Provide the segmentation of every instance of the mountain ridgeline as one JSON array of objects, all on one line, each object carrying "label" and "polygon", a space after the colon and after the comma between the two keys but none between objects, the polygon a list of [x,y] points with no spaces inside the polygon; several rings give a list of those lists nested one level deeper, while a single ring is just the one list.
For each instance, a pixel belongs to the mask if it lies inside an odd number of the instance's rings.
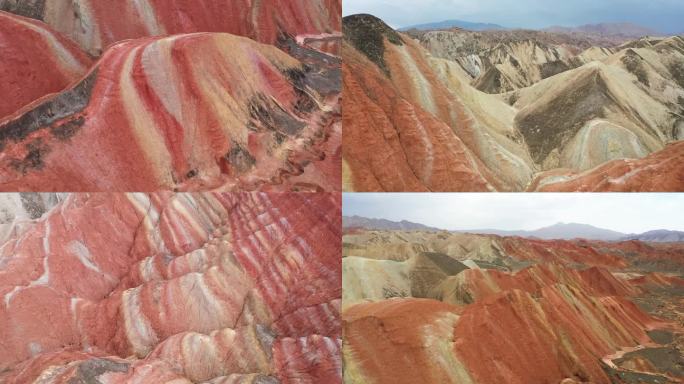
[{"label": "mountain ridgeline", "polygon": [[357,215],[353,216],[343,216],[343,228],[348,229],[359,228],[359,229],[387,231],[414,231],[437,232],[468,233],[475,234],[531,238],[553,240],[563,240],[580,239],[610,241],[627,241],[634,240],[648,242],[684,242],[684,232],[664,229],[650,231],[639,234],[629,234],[585,224],[573,223],[559,223],[534,230],[512,230],[488,229],[448,230],[404,220],[398,222],[385,219],[368,218]]}]

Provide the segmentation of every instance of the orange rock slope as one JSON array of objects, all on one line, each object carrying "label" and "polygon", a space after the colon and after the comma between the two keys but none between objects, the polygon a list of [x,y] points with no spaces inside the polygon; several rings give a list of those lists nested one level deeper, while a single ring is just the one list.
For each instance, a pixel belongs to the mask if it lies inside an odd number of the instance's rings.
[{"label": "orange rock slope", "polygon": [[[387,239],[403,239],[404,245],[421,237],[419,232],[385,232],[385,236],[376,237],[357,229],[345,234],[344,283],[343,289],[344,383],[467,383],[471,384],[584,382],[612,384],[622,375],[675,384],[680,378],[653,368],[632,369],[616,366],[613,360],[627,351],[671,348],[676,355],[676,347],[661,345],[650,335],[655,331],[682,335],[684,330],[679,322],[655,317],[635,302],[680,303],[683,281],[674,275],[684,270],[684,244],[648,244],[635,241],[612,243],[596,241],[549,241],[491,236],[500,245],[498,259],[488,263],[503,269],[481,269],[470,257],[467,247],[476,241],[480,252],[488,252],[481,235],[456,235],[461,245],[450,244],[447,233],[434,233],[443,243],[425,240],[423,253],[412,254],[405,260],[391,252],[392,244]],[[384,259],[376,252],[363,256],[366,245],[371,251],[387,245],[388,252]],[[505,270],[505,265],[518,265],[522,262],[534,264],[516,272]],[[450,263],[462,265],[448,273]],[[665,272],[647,273],[639,270],[656,270]],[[416,291],[415,280],[422,282]]]},{"label": "orange rock slope", "polygon": [[233,194],[113,194],[71,195],[21,234],[10,237],[0,249],[0,383],[71,383],[75,382],[142,383],[290,383],[337,382],[341,381],[340,279],[340,196],[326,193],[298,194],[237,193]]},{"label": "orange rock slope", "polygon": [[675,326],[650,317],[621,296],[593,296],[581,285],[549,284],[525,291],[525,282],[514,281],[525,276],[515,276],[511,282],[523,289],[509,287],[498,293],[489,293],[466,307],[425,299],[394,299],[354,305],[344,311],[343,324],[345,339],[345,383],[404,383],[427,382],[490,383],[557,383],[567,378],[585,382],[610,384],[611,380],[603,369],[601,358],[625,347],[652,344],[645,331]]},{"label": "orange rock slope", "polygon": [[366,15],[345,18],[345,41],[342,48],[344,89],[348,97],[343,98],[344,150],[344,186],[346,190],[369,191],[484,191],[520,189],[531,176],[529,155],[516,142],[513,131],[499,122],[482,118],[480,108],[508,108],[503,102],[490,100],[493,104],[485,106],[470,102],[447,87],[442,78],[443,73],[433,68],[423,49],[414,41],[393,31],[380,20]]},{"label": "orange rock slope", "polygon": [[530,186],[530,191],[561,192],[570,192],[574,191],[589,192],[638,192],[679,191],[684,190],[684,142],[677,142],[642,159],[632,160],[616,160],[582,173],[578,173],[563,171],[549,171],[538,176]]}]

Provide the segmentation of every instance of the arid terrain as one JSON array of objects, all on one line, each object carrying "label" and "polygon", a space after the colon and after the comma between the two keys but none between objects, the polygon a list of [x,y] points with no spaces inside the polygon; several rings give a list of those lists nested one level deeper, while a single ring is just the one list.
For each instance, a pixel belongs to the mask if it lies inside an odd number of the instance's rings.
[{"label": "arid terrain", "polygon": [[473,384],[586,383],[606,384],[681,383],[684,376],[684,279],[684,243],[650,243],[638,241],[539,240],[527,238],[420,230],[373,230],[349,226],[343,234],[343,350],[345,383],[469,383]]},{"label": "arid terrain", "polygon": [[339,191],[341,155],[340,70],[341,0],[182,1],[0,0],[0,44],[3,48],[0,64],[0,191],[49,191],[268,190]]},{"label": "arid terrain", "polygon": [[627,32],[621,35],[606,25],[576,29],[467,31],[460,29],[397,32],[372,15],[354,15],[343,18],[343,121],[344,127],[343,190],[351,191],[684,191],[684,38],[676,36],[634,38],[642,29],[616,25]]},{"label": "arid terrain", "polygon": [[0,201],[2,215],[0,245],[0,384],[151,383],[194,384],[252,384],[341,383],[341,271],[340,256],[341,218],[339,193],[176,193],[146,194],[5,194]]}]

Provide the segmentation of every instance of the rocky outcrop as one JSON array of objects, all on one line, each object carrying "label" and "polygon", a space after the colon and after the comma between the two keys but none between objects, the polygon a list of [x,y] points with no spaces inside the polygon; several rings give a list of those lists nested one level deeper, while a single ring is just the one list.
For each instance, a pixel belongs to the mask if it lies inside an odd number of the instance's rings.
[{"label": "rocky outcrop", "polygon": [[49,211],[28,230],[5,241],[0,258],[0,336],[0,383],[71,383],[76,381],[210,383],[275,383],[330,382],[341,381],[341,332],[339,318],[341,292],[340,243],[340,196],[326,193],[274,194],[259,193],[159,194],[114,194],[72,195]]},{"label": "rocky outcrop", "polygon": [[65,198],[64,194],[43,193],[31,192],[23,192],[25,193],[5,194],[0,194],[0,242],[4,242],[9,237],[19,235],[29,228],[33,226],[35,220],[41,217],[53,207]]},{"label": "rocky outcrop", "polygon": [[265,43],[274,44],[282,33],[292,36],[340,33],[341,0],[296,0],[292,1],[266,0],[239,0],[227,2],[219,0],[206,0],[199,2],[191,0],[170,1],[160,0],[149,0],[139,1],[127,0],[117,3],[89,0],[64,1],[60,0],[0,0],[0,9],[41,20],[79,44],[85,51],[98,56],[111,45],[122,40],[151,36],[203,32],[224,32],[247,37]]},{"label": "rocky outcrop", "polygon": [[467,305],[495,295],[504,291],[516,289],[535,295],[539,294],[543,288],[557,284],[562,284],[575,287],[594,296],[626,296],[638,293],[631,284],[614,276],[606,269],[599,267],[593,267],[582,270],[574,270],[555,263],[537,265],[524,269],[516,273],[512,273],[495,270],[477,269],[469,269],[443,280],[440,284],[431,291],[432,298],[445,302],[457,305]]},{"label": "rocky outcrop", "polygon": [[3,58],[0,62],[0,94],[2,98],[0,102],[0,120],[7,117],[25,105],[48,94],[59,92],[78,79],[86,72],[92,63],[92,59],[82,52],[75,44],[54,31],[45,24],[26,18],[0,11],[0,42]]},{"label": "rocky outcrop", "polygon": [[335,68],[340,60],[299,46],[290,49],[291,54],[303,56],[300,62],[277,48],[232,35],[207,33],[128,41],[112,47],[81,81],[62,93],[42,99],[0,124],[2,147],[0,186],[3,190],[152,191],[163,189],[193,190],[219,188],[257,189],[263,184],[273,185],[290,184],[284,189],[337,189],[337,172],[323,172],[339,166],[340,127],[338,121],[339,74]]},{"label": "rocky outcrop", "polygon": [[416,34],[421,44],[434,56],[457,62],[468,74],[474,87],[484,92],[494,94],[507,92],[533,85],[539,81],[587,63],[590,55],[584,53],[596,47],[610,55],[611,48],[619,44],[612,41],[543,31],[525,30],[486,31],[475,32],[464,30],[437,30]]}]

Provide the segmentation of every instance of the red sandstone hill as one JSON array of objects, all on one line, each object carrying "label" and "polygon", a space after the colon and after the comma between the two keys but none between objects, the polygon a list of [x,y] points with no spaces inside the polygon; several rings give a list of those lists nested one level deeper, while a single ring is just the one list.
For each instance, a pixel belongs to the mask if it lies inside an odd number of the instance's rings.
[{"label": "red sandstone hill", "polygon": [[[3,101],[0,110],[0,190],[82,191],[231,190],[339,190],[341,151],[339,44],[341,2],[336,0],[304,1],[201,1],[154,1],[114,3],[84,0],[71,2],[53,1],[0,1],[0,8],[46,22],[41,22],[1,12],[4,20],[0,37],[12,43],[11,58],[3,61],[0,76],[5,76],[9,88],[2,92],[11,101]],[[55,28],[95,55],[103,56],[91,66],[91,60]]]},{"label": "red sandstone hill", "polygon": [[0,247],[0,383],[64,383],[105,381],[111,383],[152,382],[197,383],[270,383],[337,382],[341,381],[340,278],[340,196],[326,193],[310,194],[111,194],[71,195],[21,235],[11,237]]},{"label": "red sandstone hill", "polygon": [[538,175],[528,189],[533,190],[552,192],[569,192],[573,191],[588,192],[601,192],[668,191],[679,191],[684,181],[684,142],[679,142],[670,145],[660,151],[638,160],[616,160],[591,170],[580,173],[564,170],[551,171]]},{"label": "red sandstone hill", "polygon": [[[248,39],[226,34],[192,34],[130,41],[113,46],[81,81],[62,93],[42,99],[0,123],[2,150],[0,154],[0,190],[105,190],[114,191],[235,187],[256,188],[263,184],[284,184],[290,176],[298,176],[310,170],[314,173],[320,160],[335,163],[336,147],[328,148],[328,139],[335,143],[340,127],[336,121],[338,92],[336,70],[321,68],[321,72],[305,68],[301,62],[272,46],[262,45]],[[317,188],[335,189],[333,173],[319,175]]]}]

